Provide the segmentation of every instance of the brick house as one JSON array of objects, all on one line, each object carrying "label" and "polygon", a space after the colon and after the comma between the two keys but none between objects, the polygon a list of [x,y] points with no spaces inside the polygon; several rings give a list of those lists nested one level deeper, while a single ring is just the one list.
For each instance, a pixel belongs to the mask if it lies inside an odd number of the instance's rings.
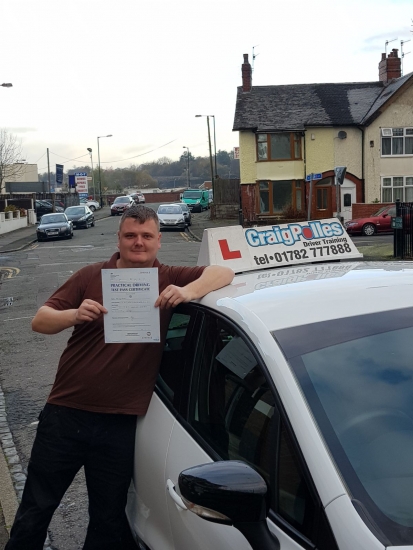
[{"label": "brick house", "polygon": [[[241,204],[245,224],[264,223],[285,216],[286,206],[305,213],[311,200],[311,218],[318,219],[331,217],[337,209],[334,182],[334,166],[347,166],[346,178],[340,190],[341,211],[345,220],[352,218],[352,203],[392,202],[398,198],[405,201],[413,201],[413,72],[401,78],[401,61],[395,48],[387,56],[383,53],[379,66],[379,80],[374,82],[257,86],[252,86],[252,70],[246,53],[242,67],[242,85],[238,89],[233,130],[239,132],[240,170],[241,174]],[[311,199],[306,176],[311,173],[320,173],[321,179],[314,182]]]}]

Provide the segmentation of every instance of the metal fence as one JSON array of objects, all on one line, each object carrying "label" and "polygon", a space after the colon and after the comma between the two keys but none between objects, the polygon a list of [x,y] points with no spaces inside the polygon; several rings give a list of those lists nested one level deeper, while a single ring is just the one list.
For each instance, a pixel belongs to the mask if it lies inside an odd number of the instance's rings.
[{"label": "metal fence", "polygon": [[394,256],[398,258],[413,260],[413,203],[403,203],[398,200],[396,202],[396,216],[392,220],[392,226],[394,229]]}]

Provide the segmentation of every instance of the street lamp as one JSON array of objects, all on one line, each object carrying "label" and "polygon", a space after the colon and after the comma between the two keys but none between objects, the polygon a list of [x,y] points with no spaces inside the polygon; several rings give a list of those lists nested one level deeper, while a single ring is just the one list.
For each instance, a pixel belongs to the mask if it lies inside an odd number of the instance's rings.
[{"label": "street lamp", "polygon": [[[214,183],[218,176],[217,173],[216,147],[215,122],[215,116],[213,115],[195,115],[195,117],[206,117],[207,119],[208,134],[209,148],[210,163],[211,175],[211,181],[213,193],[213,196],[215,196],[215,187]],[[214,176],[212,160],[211,140],[210,131],[209,117],[213,118],[214,124],[214,140],[215,162],[215,176]]]},{"label": "street lamp", "polygon": [[100,203],[101,209],[103,206],[102,194],[101,179],[101,173],[100,158],[99,139],[102,138],[108,137],[112,137],[111,133],[110,135],[100,136],[97,137],[98,155],[98,160],[99,180],[99,189]]},{"label": "street lamp", "polygon": [[0,86],[3,87],[4,87],[8,88],[13,86],[12,83],[2,83]]},{"label": "street lamp", "polygon": [[87,148],[87,149],[90,154],[92,169],[92,179],[93,193],[93,197],[95,201],[95,189],[94,178],[93,161],[92,152],[92,148]]},{"label": "street lamp", "polygon": [[189,188],[191,187],[190,182],[190,178],[189,161],[189,153],[190,155],[189,149],[187,146],[183,146],[183,148],[187,149],[187,187]]}]

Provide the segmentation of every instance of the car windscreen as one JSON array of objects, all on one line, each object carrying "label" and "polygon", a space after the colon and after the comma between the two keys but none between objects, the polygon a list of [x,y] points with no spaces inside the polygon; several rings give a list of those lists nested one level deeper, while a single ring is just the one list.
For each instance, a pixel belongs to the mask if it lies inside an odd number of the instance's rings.
[{"label": "car windscreen", "polygon": [[182,210],[183,211],[187,211],[185,212],[189,211],[189,209],[186,203],[181,204],[179,205]]},{"label": "car windscreen", "polygon": [[114,202],[114,204],[119,203],[129,203],[131,199],[128,197],[117,197]]},{"label": "car windscreen", "polygon": [[66,216],[62,215],[43,215],[41,219],[41,223],[42,225],[46,224],[61,223],[67,222],[67,220]]},{"label": "car windscreen", "polygon": [[371,217],[376,217],[381,215],[387,208],[387,206],[383,207],[381,207],[378,211],[373,214],[371,214]]},{"label": "car windscreen", "polygon": [[172,214],[176,215],[177,214],[181,214],[182,216],[182,210],[180,206],[166,206],[162,207],[162,206],[158,208],[158,214]]},{"label": "car windscreen", "polygon": [[353,503],[364,519],[366,510],[377,530],[376,535],[381,531],[392,545],[413,545],[413,344],[413,308],[401,309],[307,325],[273,332],[273,336],[281,347],[293,371],[328,447],[353,498]]},{"label": "car windscreen", "polygon": [[183,195],[183,198],[186,199],[197,199],[201,198],[201,192],[199,191],[185,191]]},{"label": "car windscreen", "polygon": [[71,215],[83,215],[86,213],[84,207],[70,207],[65,210],[65,212],[66,214]]}]

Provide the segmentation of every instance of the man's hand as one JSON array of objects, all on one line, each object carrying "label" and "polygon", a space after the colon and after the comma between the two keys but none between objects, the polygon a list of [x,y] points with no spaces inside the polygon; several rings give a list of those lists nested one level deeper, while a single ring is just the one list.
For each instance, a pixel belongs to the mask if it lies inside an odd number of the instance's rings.
[{"label": "man's hand", "polygon": [[155,307],[159,307],[162,309],[168,309],[174,307],[183,302],[188,302],[195,297],[188,288],[188,286],[184,287],[179,287],[174,285],[170,285],[165,288],[159,296],[155,303]]},{"label": "man's hand", "polygon": [[174,285],[170,285],[163,290],[155,303],[155,307],[166,309],[174,307],[183,302],[185,303],[204,296],[211,291],[216,290],[230,284],[234,276],[234,272],[229,268],[221,266],[213,265],[205,268],[205,269],[199,278],[183,287],[179,287]]},{"label": "man's hand", "polygon": [[45,334],[56,334],[66,329],[82,323],[94,321],[108,311],[100,303],[86,298],[77,309],[57,310],[48,306],[42,306],[38,311],[32,321],[32,329],[37,332]]},{"label": "man's hand", "polygon": [[75,324],[80,324],[84,322],[88,322],[93,321],[99,318],[103,314],[107,313],[107,309],[103,307],[100,303],[89,299],[85,299],[80,306],[76,311],[75,318]]}]

